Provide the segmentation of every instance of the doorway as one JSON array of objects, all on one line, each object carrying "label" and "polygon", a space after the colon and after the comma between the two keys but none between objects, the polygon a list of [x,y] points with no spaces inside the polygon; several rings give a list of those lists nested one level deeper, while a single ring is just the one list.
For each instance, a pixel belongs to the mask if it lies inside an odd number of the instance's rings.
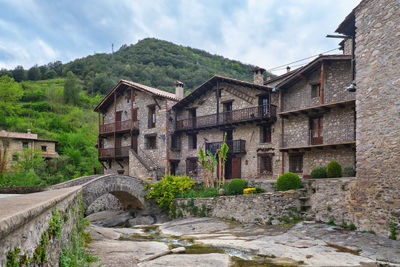
[{"label": "doorway", "polygon": [[322,117],[313,117],[315,118],[310,118],[310,129],[311,141],[311,145],[314,145],[323,144],[323,122]]}]

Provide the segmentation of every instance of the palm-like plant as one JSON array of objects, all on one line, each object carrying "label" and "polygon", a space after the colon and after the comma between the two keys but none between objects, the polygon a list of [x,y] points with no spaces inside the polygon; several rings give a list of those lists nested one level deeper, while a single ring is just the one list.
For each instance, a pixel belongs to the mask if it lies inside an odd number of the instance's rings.
[{"label": "palm-like plant", "polygon": [[225,185],[225,166],[227,158],[227,154],[229,150],[229,146],[225,143],[225,139],[224,141],[221,145],[220,152],[220,162],[223,164],[220,164],[220,168],[222,175],[221,174],[222,180],[222,184]]},{"label": "palm-like plant", "polygon": [[208,158],[208,166],[210,174],[210,183],[211,187],[214,187],[214,169],[217,162],[216,156],[217,158],[217,153],[215,154],[213,154],[209,151],[207,151]]},{"label": "palm-like plant", "polygon": [[207,160],[206,154],[205,153],[201,147],[199,145],[198,150],[199,160],[201,164],[203,171],[204,186],[205,188],[209,188],[208,174],[209,164]]}]

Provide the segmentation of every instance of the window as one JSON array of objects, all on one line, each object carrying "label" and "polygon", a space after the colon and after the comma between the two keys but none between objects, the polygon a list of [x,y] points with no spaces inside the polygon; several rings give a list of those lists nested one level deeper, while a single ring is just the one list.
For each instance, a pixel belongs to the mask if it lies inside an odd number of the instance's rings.
[{"label": "window", "polygon": [[187,158],[186,161],[186,174],[189,176],[197,176],[197,158],[193,157],[194,158]]},{"label": "window", "polygon": [[155,105],[151,105],[153,106],[149,106],[148,117],[148,128],[154,128],[156,125],[156,109]]},{"label": "window", "polygon": [[171,149],[176,150],[181,150],[181,140],[180,136],[176,134],[172,134],[171,137]]},{"label": "window", "polygon": [[157,145],[156,139],[156,135],[147,135],[149,136],[145,136],[145,148],[148,149],[156,149]]},{"label": "window", "polygon": [[289,155],[289,171],[291,172],[298,173],[302,173],[303,171],[303,156],[302,154],[298,154],[296,155]]},{"label": "window", "polygon": [[259,174],[271,174],[272,172],[272,157],[273,155],[269,153],[264,153],[266,154],[258,154],[259,170]]},{"label": "window", "polygon": [[188,149],[197,149],[197,134],[191,134],[189,135],[188,136]]},{"label": "window", "polygon": [[269,125],[263,125],[261,126],[260,127],[260,143],[270,143],[271,141],[271,126]]},{"label": "window", "polygon": [[311,97],[313,98],[320,97],[321,93],[321,88],[319,83],[317,84],[312,84],[311,87]]},{"label": "window", "polygon": [[23,148],[28,148],[28,142],[23,142],[22,145]]},{"label": "window", "polygon": [[42,152],[46,152],[47,150],[47,146],[41,146],[41,148]]},{"label": "window", "polygon": [[170,174],[172,175],[176,175],[178,167],[179,161],[175,160],[171,160],[170,163]]},{"label": "window", "polygon": [[267,95],[261,95],[263,96],[259,96],[258,103],[260,107],[260,109],[259,111],[261,114],[263,116],[268,114],[269,102],[269,96]]}]

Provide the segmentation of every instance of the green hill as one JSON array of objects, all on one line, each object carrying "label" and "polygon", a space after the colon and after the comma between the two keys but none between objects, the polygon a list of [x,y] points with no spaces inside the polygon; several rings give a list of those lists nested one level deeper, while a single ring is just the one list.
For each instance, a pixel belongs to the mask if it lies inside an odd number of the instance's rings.
[{"label": "green hill", "polygon": [[44,66],[35,66],[28,70],[18,67],[13,70],[1,70],[0,75],[7,74],[17,81],[30,80],[37,80],[60,77],[65,77],[67,72],[71,71],[83,81],[83,89],[92,94],[100,93],[104,95],[121,79],[126,79],[164,90],[172,92],[174,88],[174,81],[179,80],[185,83],[185,90],[191,91],[215,74],[226,76],[247,81],[252,81],[251,69],[255,66],[244,64],[238,61],[232,60],[197,49],[181,46],[165,41],[152,38],[147,38],[133,45],[124,45],[117,51],[112,54],[101,53],[74,60],[68,63],[54,62]]}]

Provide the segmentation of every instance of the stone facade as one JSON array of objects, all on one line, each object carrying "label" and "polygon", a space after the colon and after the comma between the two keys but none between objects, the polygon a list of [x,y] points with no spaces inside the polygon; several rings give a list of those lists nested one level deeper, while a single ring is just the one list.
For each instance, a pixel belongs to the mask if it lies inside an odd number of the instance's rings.
[{"label": "stone facade", "polygon": [[[111,103],[107,106],[102,107],[101,114],[101,125],[113,124],[115,120],[115,111],[121,114],[121,122],[128,121],[132,118],[131,110],[136,113],[137,120],[135,122],[138,127],[137,131],[133,132],[127,131],[115,135],[120,141],[120,146],[124,151],[122,157],[118,159],[111,157],[103,159],[99,157],[105,167],[105,174],[118,172],[144,179],[150,176],[163,174],[167,165],[167,137],[169,138],[172,130],[167,128],[167,120],[166,107],[171,108],[176,101],[173,95],[166,97],[155,95],[150,91],[141,88],[131,87],[119,90],[117,94],[115,104]],[[116,145],[113,134],[109,135],[99,135],[101,145],[101,149],[114,149]],[[154,117],[155,121],[154,125],[150,125],[149,121],[152,116],[149,109],[154,109],[155,113]],[[136,138],[137,146],[137,150],[134,154],[131,150],[135,149],[132,141]],[[133,101],[131,104],[131,91],[133,90]],[[149,171],[149,166],[157,172]],[[155,143],[149,146],[150,139]],[[151,90],[158,90],[153,88]],[[170,114],[170,120],[172,119]]]},{"label": "stone facade", "polygon": [[[371,229],[376,232],[387,236],[389,231],[392,219],[398,227],[400,223],[400,173],[398,165],[400,161],[400,122],[399,118],[400,110],[400,91],[399,87],[400,81],[399,57],[400,53],[400,2],[396,0],[363,0],[353,11],[354,17],[345,20],[355,28],[356,48],[355,52],[356,66],[356,112],[357,124],[356,128],[357,142],[356,158],[357,162],[357,178],[350,191],[350,198],[348,203],[357,225],[365,229]],[[343,30],[339,33],[352,34]]]}]

